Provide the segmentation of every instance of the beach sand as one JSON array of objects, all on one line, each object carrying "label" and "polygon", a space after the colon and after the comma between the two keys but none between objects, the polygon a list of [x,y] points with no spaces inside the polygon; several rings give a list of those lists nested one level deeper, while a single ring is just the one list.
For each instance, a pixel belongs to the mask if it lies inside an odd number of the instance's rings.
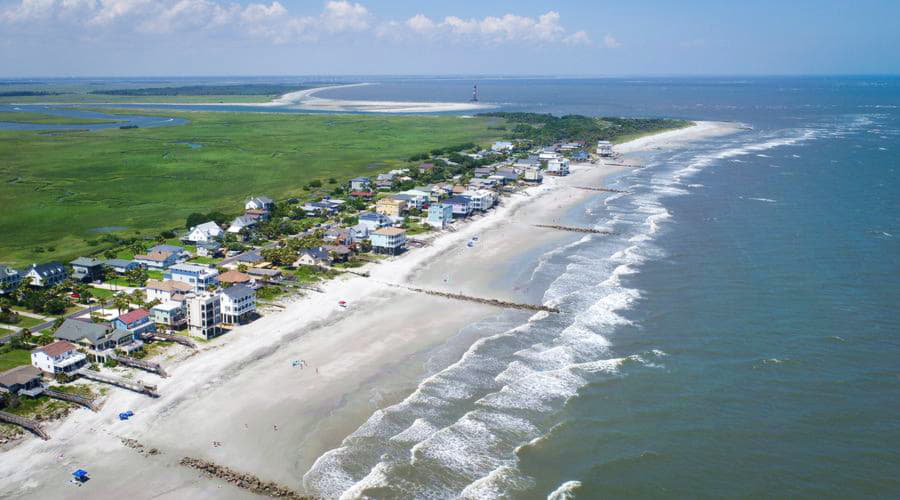
[{"label": "beach sand", "polygon": [[[495,316],[501,311],[490,306],[416,294],[389,284],[407,283],[420,287],[514,301],[528,301],[526,293],[511,284],[527,280],[538,254],[584,235],[532,226],[562,222],[567,211],[600,193],[571,186],[600,187],[605,179],[628,168],[608,165],[576,165],[568,178],[545,178],[544,184],[503,199],[503,207],[430,240],[430,245],[370,266],[371,278],[346,275],[323,285],[321,293],[314,292],[257,321],[201,346],[197,354],[182,353],[177,361],[163,361],[171,377],[164,379],[138,372],[135,377],[159,384],[160,399],[153,399],[113,387],[100,413],[77,409],[66,420],[45,426],[52,439],[46,442],[30,437],[0,455],[1,495],[5,497],[57,498],[88,494],[97,497],[164,498],[253,497],[257,496],[177,464],[183,456],[203,458],[301,491],[301,478],[320,454],[337,446],[376,410],[406,398],[423,378],[444,366],[434,366],[433,354],[440,351],[445,364],[454,361],[475,339],[459,337],[460,330],[470,323]],[[616,147],[619,151],[636,152],[735,131],[736,125],[702,122],[696,126],[643,138]],[[147,457],[121,444],[121,438],[132,438],[161,453]],[[69,482],[72,470],[85,467],[94,479],[79,488]],[[136,413],[133,419],[121,423],[115,415],[129,409]],[[479,237],[475,247],[465,245],[474,235]],[[338,306],[340,299],[350,303],[346,310]],[[302,359],[306,367],[293,366]]]}]

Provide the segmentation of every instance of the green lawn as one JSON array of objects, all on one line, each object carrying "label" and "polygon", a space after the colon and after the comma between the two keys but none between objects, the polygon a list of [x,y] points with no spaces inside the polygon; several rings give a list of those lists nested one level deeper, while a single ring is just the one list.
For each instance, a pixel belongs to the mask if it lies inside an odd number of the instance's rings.
[{"label": "green lawn", "polygon": [[208,257],[198,256],[191,259],[188,263],[196,264],[213,265],[217,264],[223,260],[219,258],[214,258]]},{"label": "green lawn", "polygon": [[42,113],[24,112],[0,112],[0,122],[9,122],[33,124],[50,124],[55,125],[62,124],[69,125],[92,124],[102,124],[117,123],[117,120],[86,118],[62,116]]},{"label": "green lawn", "polygon": [[[503,121],[495,118],[463,118],[452,116],[399,116],[159,111],[143,111],[139,113],[186,118],[188,125],[126,130],[115,129],[49,135],[34,131],[0,131],[0,233],[11,237],[0,238],[0,262],[18,265],[54,259],[64,260],[105,249],[109,244],[100,241],[99,228],[124,227],[119,235],[153,234],[161,230],[182,226],[189,213],[216,210],[232,213],[242,210],[242,202],[251,195],[265,194],[278,199],[305,194],[303,187],[311,180],[334,177],[341,182],[359,175],[372,175],[402,164],[410,155],[439,147],[471,141],[488,144],[503,132],[488,129]],[[179,140],[203,144],[202,148],[192,149],[175,145]],[[36,255],[35,247],[54,248]]]},{"label": "green lawn", "polygon": [[9,325],[21,328],[32,328],[36,326],[45,322],[46,321],[27,316],[19,315],[20,321],[14,324]]},{"label": "green lawn", "polygon": [[4,371],[16,367],[16,366],[27,365],[31,363],[30,351],[18,349],[15,349],[7,352],[0,353],[0,371]]},{"label": "green lawn", "polygon": [[114,295],[113,291],[107,289],[91,287],[90,289],[92,296],[100,300],[106,300]]}]

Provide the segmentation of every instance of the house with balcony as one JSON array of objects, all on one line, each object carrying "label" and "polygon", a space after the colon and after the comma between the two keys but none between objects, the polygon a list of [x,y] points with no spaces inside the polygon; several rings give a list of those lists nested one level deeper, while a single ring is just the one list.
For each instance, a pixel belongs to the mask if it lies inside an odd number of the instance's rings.
[{"label": "house with balcony", "polygon": [[212,285],[217,285],[219,272],[213,267],[203,265],[183,263],[172,266],[164,273],[164,279],[182,282],[192,286],[193,291],[201,291],[206,290]]},{"label": "house with balcony", "polygon": [[16,269],[4,265],[0,265],[0,295],[5,294],[17,287],[22,280],[22,274]]},{"label": "house with balcony", "polygon": [[189,335],[200,337],[208,340],[222,334],[221,297],[221,293],[200,292],[188,294],[185,301],[185,308]]},{"label": "house with balcony", "polygon": [[396,220],[402,217],[403,212],[407,210],[407,205],[406,201],[389,196],[376,201],[376,212]]},{"label": "house with balcony", "polygon": [[6,393],[16,395],[25,395],[34,397],[43,392],[44,388],[42,382],[42,370],[32,365],[25,365],[15,367],[0,373],[0,393]]},{"label": "house with balcony", "polygon": [[132,270],[140,267],[140,264],[132,260],[120,259],[109,259],[102,262],[106,270],[114,272],[118,274],[124,274]]},{"label": "house with balcony", "polygon": [[43,288],[48,288],[56,285],[66,280],[68,276],[68,272],[64,266],[56,261],[44,264],[33,264],[25,269],[23,273],[23,277],[24,281],[34,287]]},{"label": "house with balcony", "polygon": [[86,349],[89,357],[97,362],[104,362],[108,360],[110,355],[119,350],[128,354],[143,347],[143,342],[134,338],[133,333],[123,330],[117,329],[109,323],[94,323],[88,320],[74,319],[67,319],[53,335],[55,339],[67,341]]},{"label": "house with balcony", "polygon": [[146,299],[148,302],[157,301],[164,302],[176,300],[176,296],[180,295],[182,299],[184,295],[194,290],[194,287],[189,283],[171,280],[162,280],[164,281],[150,279],[146,283],[145,287],[146,293]]},{"label": "house with balcony", "polygon": [[53,375],[63,373],[70,374],[89,364],[86,355],[78,351],[78,346],[66,340],[58,340],[56,341],[31,351],[31,364],[43,372]]},{"label": "house with balcony", "polygon": [[493,207],[496,201],[496,193],[489,190],[479,189],[481,190],[471,190],[464,193],[464,196],[468,197],[471,201],[472,210],[483,212],[488,210]]},{"label": "house with balcony", "polygon": [[598,141],[596,151],[599,156],[604,157],[609,157],[613,156],[613,150],[612,145],[610,141]]},{"label": "house with balcony", "polygon": [[428,209],[428,215],[425,223],[432,227],[439,229],[444,229],[452,222],[453,216],[453,209],[452,205],[445,203],[432,203]]},{"label": "house with balcony", "polygon": [[143,267],[151,269],[165,269],[177,263],[178,256],[176,254],[169,252],[163,252],[161,251],[153,252],[152,251],[145,254],[135,255],[133,260]]},{"label": "house with balcony", "polygon": [[524,178],[525,182],[530,183],[537,184],[542,183],[543,179],[543,175],[542,170],[538,167],[529,167],[524,170]]},{"label": "house with balcony", "polygon": [[406,246],[406,231],[399,228],[389,227],[385,227],[375,230],[370,236],[370,240],[372,244],[373,252],[390,255],[397,255],[403,252]]},{"label": "house with balcony", "polygon": [[450,205],[452,208],[452,213],[454,217],[462,218],[467,217],[473,212],[472,200],[466,196],[458,195],[460,196],[454,196],[443,201],[443,203]]},{"label": "house with balcony", "polygon": [[71,276],[73,280],[85,282],[92,282],[102,280],[104,273],[104,265],[103,261],[91,258],[84,257],[80,257],[70,262],[73,271]]},{"label": "house with balcony", "polygon": [[373,231],[379,228],[392,225],[392,220],[388,217],[382,214],[373,212],[363,212],[357,217],[358,221],[358,225],[365,226],[369,231]]},{"label": "house with balcony", "polygon": [[235,325],[243,324],[252,319],[256,313],[256,302],[255,291],[250,287],[243,285],[236,285],[221,291],[220,295],[221,299],[221,317],[223,323]]},{"label": "house with balcony", "polygon": [[548,161],[547,166],[547,173],[550,175],[565,176],[570,173],[569,165],[571,164],[567,158],[557,158]]},{"label": "house with balcony", "polygon": [[394,195],[394,198],[401,199],[407,202],[407,207],[411,207],[419,210],[426,209],[431,200],[431,195],[430,191],[421,191],[416,189],[412,189]]},{"label": "house with balcony", "polygon": [[151,308],[150,313],[151,321],[157,325],[160,325],[170,330],[181,330],[185,325],[187,321],[186,314],[186,309],[183,302],[173,301],[167,301],[156,305]]},{"label": "house with balcony", "polygon": [[145,334],[151,332],[155,332],[156,328],[155,324],[151,319],[149,311],[143,308],[141,308],[125,313],[112,320],[112,324],[114,328],[130,332],[135,339],[143,339]]}]

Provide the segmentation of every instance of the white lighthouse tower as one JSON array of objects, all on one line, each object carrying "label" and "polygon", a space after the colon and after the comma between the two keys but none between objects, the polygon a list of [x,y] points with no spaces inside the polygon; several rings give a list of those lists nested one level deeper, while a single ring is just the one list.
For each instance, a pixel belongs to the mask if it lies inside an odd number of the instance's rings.
[{"label": "white lighthouse tower", "polygon": [[471,96],[470,102],[478,102],[477,84],[476,83],[473,87],[472,98]]}]

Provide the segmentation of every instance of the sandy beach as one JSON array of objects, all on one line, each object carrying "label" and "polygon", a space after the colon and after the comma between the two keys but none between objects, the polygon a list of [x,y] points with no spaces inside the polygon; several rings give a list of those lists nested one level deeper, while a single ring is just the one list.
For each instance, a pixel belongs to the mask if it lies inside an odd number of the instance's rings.
[{"label": "sandy beach", "polygon": [[[183,456],[205,459],[302,491],[302,476],[321,454],[337,446],[376,410],[403,399],[437,368],[435,358],[452,362],[476,339],[459,336],[465,326],[500,313],[493,307],[417,294],[390,285],[403,284],[513,301],[530,299],[518,283],[527,282],[534,255],[584,235],[534,227],[535,224],[563,224],[566,212],[603,193],[573,188],[577,186],[601,187],[606,179],[627,170],[627,166],[575,164],[569,177],[546,177],[544,184],[504,198],[502,206],[459,227],[457,232],[444,232],[429,240],[429,245],[368,266],[372,277],[344,276],[322,285],[322,292],[312,292],[253,323],[203,345],[196,353],[176,349],[173,358],[162,361],[171,376],[165,379],[139,372],[134,376],[158,384],[161,397],[154,399],[113,388],[99,413],[76,409],[67,419],[45,426],[52,439],[45,442],[30,436],[0,455],[0,474],[7,479],[0,487],[0,496],[16,498],[59,498],[75,496],[150,498],[249,498],[257,496],[177,464]],[[730,123],[700,122],[695,126],[642,138],[615,147],[623,155],[660,148],[677,148],[679,144],[734,132],[739,126]],[[311,97],[317,89],[289,98],[294,105],[344,106],[341,102]],[[93,479],[78,489],[68,481],[73,469],[88,468]],[[149,457],[121,444],[125,437],[161,452]],[[121,423],[115,414],[131,409],[135,418]],[[479,238],[474,248],[465,245],[475,235]],[[337,306],[340,299],[350,303],[346,309]],[[299,359],[307,362],[304,368],[294,366]]]}]

